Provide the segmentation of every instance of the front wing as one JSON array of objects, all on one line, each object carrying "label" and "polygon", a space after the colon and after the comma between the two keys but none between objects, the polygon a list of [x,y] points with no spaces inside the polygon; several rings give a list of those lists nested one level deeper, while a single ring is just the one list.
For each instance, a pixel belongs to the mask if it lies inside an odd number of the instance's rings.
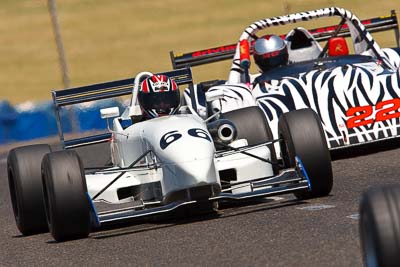
[{"label": "front wing", "polygon": [[[88,196],[92,209],[92,214],[94,225],[98,227],[102,225],[129,219],[135,219],[168,214],[183,207],[189,207],[198,203],[207,201],[211,202],[216,201],[220,202],[233,201],[237,201],[255,198],[265,197],[269,197],[282,194],[293,193],[311,189],[309,180],[306,171],[299,160],[297,166],[298,167],[284,170],[276,176],[262,178],[251,181],[244,182],[233,184],[230,189],[235,189],[241,186],[251,186],[251,192],[235,194],[227,192],[212,196],[206,199],[191,199],[176,201],[163,205],[158,201],[137,203],[129,207],[120,208],[99,212],[96,211],[96,206],[92,201],[89,195]],[[190,195],[189,189],[187,189],[188,195]]]}]

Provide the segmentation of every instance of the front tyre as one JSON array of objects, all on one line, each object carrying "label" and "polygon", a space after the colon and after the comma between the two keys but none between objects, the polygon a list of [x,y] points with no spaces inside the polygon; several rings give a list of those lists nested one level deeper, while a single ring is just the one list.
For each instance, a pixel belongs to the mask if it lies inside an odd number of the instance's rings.
[{"label": "front tyre", "polygon": [[17,227],[22,234],[26,235],[44,232],[48,231],[45,213],[45,207],[43,201],[43,195],[41,173],[41,162],[44,155],[51,152],[50,145],[38,144],[37,145],[33,145],[15,148],[9,152],[7,160],[7,169],[10,195],[15,219]]},{"label": "front tyre", "polygon": [[333,178],[330,154],[328,148],[321,122],[317,114],[311,109],[301,109],[282,114],[278,123],[278,132],[281,140],[280,144],[283,163],[286,168],[295,167],[296,165],[295,156],[299,157],[303,164],[308,175],[309,181],[311,186],[311,190],[304,191],[295,193],[295,196],[300,199],[304,199],[327,196],[331,191],[333,183]]},{"label": "front tyre", "polygon": [[388,186],[371,189],[363,194],[360,204],[360,217],[359,226],[362,250],[363,254],[364,262],[366,266],[400,266],[400,186]]},{"label": "front tyre", "polygon": [[87,189],[83,165],[78,155],[75,151],[59,151],[53,153],[47,154],[42,161],[42,173],[44,196],[48,226],[51,234],[56,241],[62,241],[88,237],[90,230],[90,206],[87,193]]}]

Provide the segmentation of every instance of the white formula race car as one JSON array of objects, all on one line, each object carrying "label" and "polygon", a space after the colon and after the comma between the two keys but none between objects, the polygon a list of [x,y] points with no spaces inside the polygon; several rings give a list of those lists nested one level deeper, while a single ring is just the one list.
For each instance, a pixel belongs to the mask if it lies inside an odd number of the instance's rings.
[{"label": "white formula race car", "polygon": [[[282,115],[279,122],[279,138],[274,140],[264,115],[258,107],[247,107],[222,114],[218,113],[204,120],[189,106],[181,106],[177,114],[134,123],[130,119],[141,112],[137,99],[140,82],[151,74],[146,72],[139,74],[134,78],[57,91],[53,91],[53,97],[63,150],[52,152],[50,146],[41,144],[15,148],[8,153],[8,177],[14,213],[18,228],[23,235],[49,230],[56,241],[87,237],[92,230],[105,224],[123,220],[166,214],[182,209],[215,211],[220,201],[230,201],[292,193],[301,199],[326,196],[330,193],[333,181],[330,157],[320,120],[314,111],[307,109],[292,111]],[[61,125],[60,111],[64,106],[123,95],[131,95],[131,101],[122,115],[116,107],[105,108],[100,111],[102,118],[112,121],[108,133],[69,140],[65,140]],[[85,168],[75,148],[110,141],[112,165],[94,168]],[[193,85],[190,67],[163,73],[179,84]],[[273,145],[276,141],[280,144],[282,156],[279,163]],[[211,94],[207,96],[208,101],[214,101],[221,96]]]}]

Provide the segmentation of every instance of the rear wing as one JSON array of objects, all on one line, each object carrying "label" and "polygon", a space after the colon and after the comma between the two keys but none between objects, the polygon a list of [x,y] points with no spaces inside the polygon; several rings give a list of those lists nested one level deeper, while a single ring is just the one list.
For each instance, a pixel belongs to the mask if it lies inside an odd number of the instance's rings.
[{"label": "rear wing", "polygon": [[[100,143],[109,141],[111,137],[111,133],[106,133],[68,140],[64,140],[64,135],[60,117],[60,110],[67,106],[92,101],[128,95],[132,94],[134,82],[134,78],[128,78],[130,79],[125,79],[102,83],[78,87],[52,91],[52,95],[55,112],[58,131],[61,143],[64,149],[74,148],[87,145]],[[192,73],[190,68],[184,68],[156,74],[163,74],[174,80],[178,85],[189,84],[189,87],[193,87],[193,82]]]},{"label": "rear wing", "polygon": [[[217,62],[228,59],[233,59],[237,45],[235,42],[235,44],[225,45],[197,51],[175,54],[172,50],[170,54],[172,65],[174,69],[181,68],[187,66],[197,66],[210,63]],[[399,40],[400,37],[397,16],[395,10],[392,10],[390,15],[378,17],[362,20],[361,22],[370,33],[391,30],[393,29],[395,33],[396,43],[397,47],[400,47]],[[317,41],[325,41],[329,39],[339,26],[335,25],[333,26],[329,26],[308,30]],[[348,37],[351,35],[347,24],[344,24],[337,35],[341,37]],[[280,38],[285,38],[285,33]]]}]

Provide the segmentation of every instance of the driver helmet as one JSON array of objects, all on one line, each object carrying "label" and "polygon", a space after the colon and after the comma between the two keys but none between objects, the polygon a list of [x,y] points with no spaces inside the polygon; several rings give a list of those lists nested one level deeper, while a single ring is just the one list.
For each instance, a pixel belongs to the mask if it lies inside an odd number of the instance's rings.
[{"label": "driver helmet", "polygon": [[175,113],[179,107],[180,103],[180,93],[176,82],[165,75],[154,75],[147,78],[141,83],[141,87],[138,93],[138,98],[139,104],[144,112],[148,115],[153,118],[161,116],[169,115]]},{"label": "driver helmet", "polygon": [[288,64],[288,51],[287,46],[284,40],[276,35],[266,35],[257,39],[254,44],[253,49],[253,54],[255,62],[262,73],[276,67]]}]

